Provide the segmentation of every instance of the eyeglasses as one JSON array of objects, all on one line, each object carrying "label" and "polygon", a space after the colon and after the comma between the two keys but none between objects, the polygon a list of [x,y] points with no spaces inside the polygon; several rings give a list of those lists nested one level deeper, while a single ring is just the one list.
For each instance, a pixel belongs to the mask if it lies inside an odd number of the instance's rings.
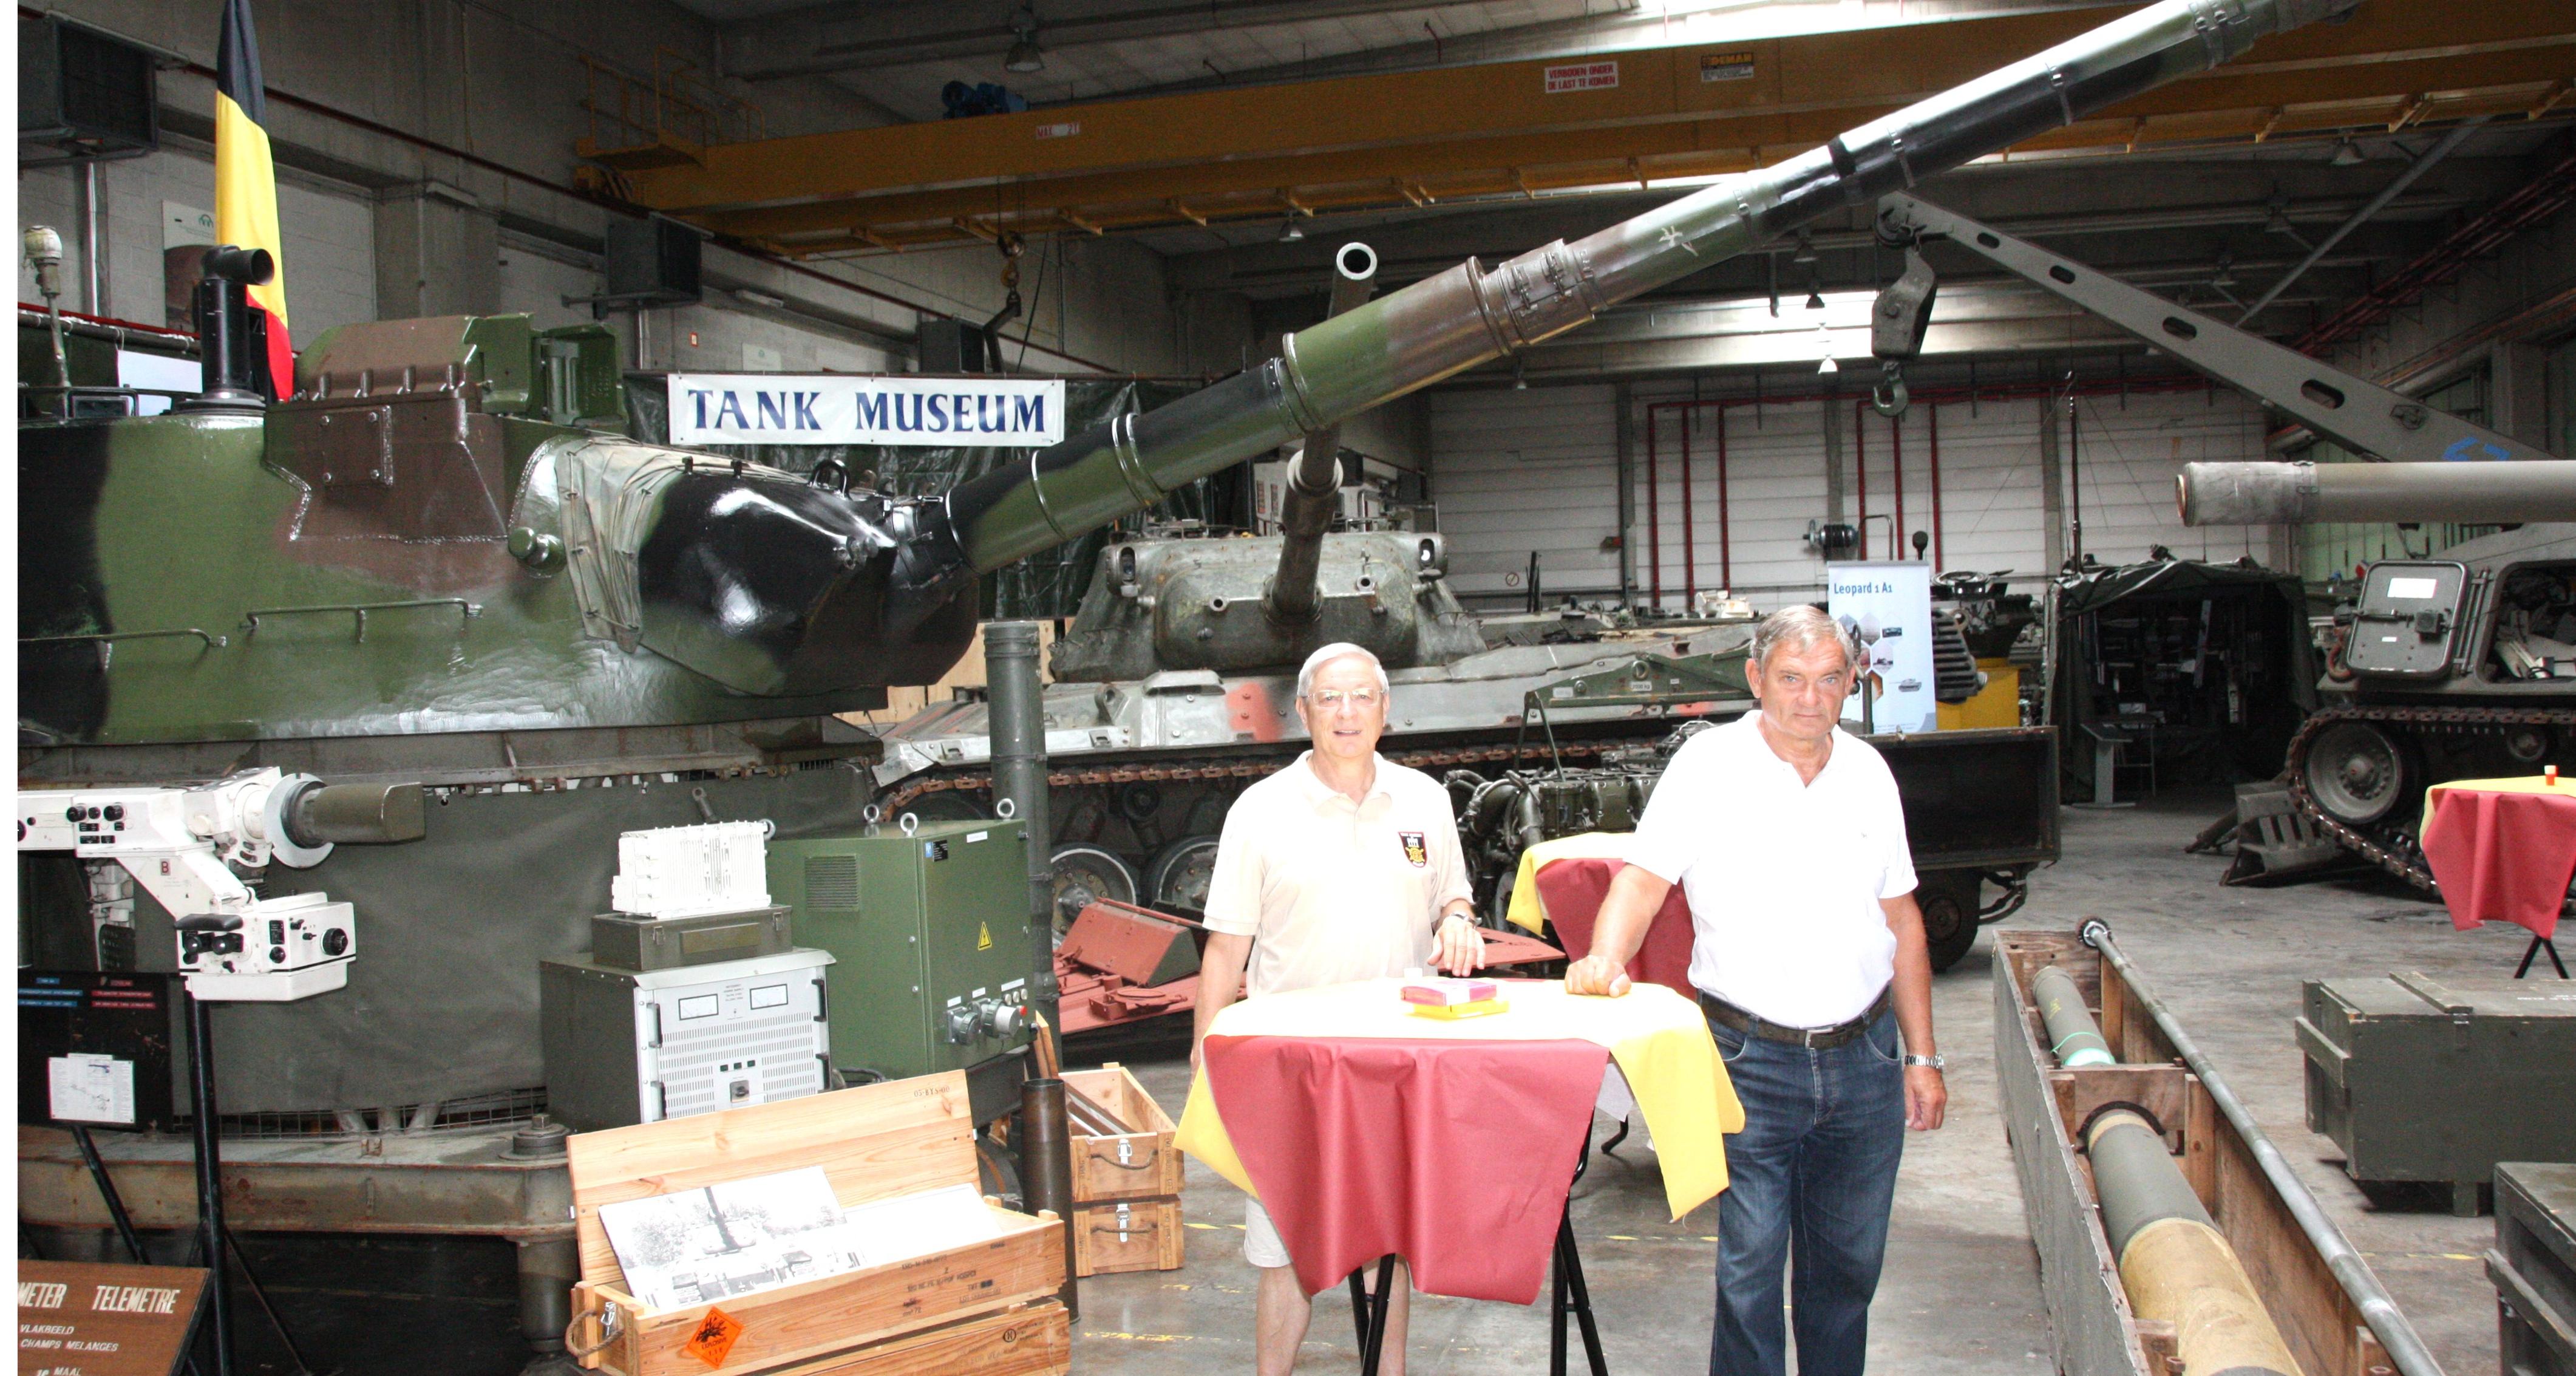
[{"label": "eyeglasses", "polygon": [[1345,702],[1360,710],[1367,710],[1375,707],[1384,700],[1385,695],[1376,689],[1365,689],[1346,692],[1342,690],[1324,689],[1309,693],[1308,699],[1317,709],[1328,712],[1337,709]]}]

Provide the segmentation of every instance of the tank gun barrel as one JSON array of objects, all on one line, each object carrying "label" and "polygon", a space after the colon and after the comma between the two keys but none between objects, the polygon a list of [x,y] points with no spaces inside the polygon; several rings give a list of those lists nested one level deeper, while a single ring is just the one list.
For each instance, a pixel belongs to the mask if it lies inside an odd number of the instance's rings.
[{"label": "tank gun barrel", "polygon": [[1727,179],[1571,244],[1557,240],[1488,270],[1473,259],[1286,338],[1281,356],[1158,410],[1110,422],[949,492],[946,509],[959,553],[976,570],[989,570],[1048,548],[1152,503],[1174,488],[1434,382],[1582,325],[1610,306],[1745,252],[1837,209],[1859,205],[2176,79],[2232,60],[2260,38],[2349,10],[2357,0],[2162,0],[2016,63],[1864,125],[1800,156]]},{"label": "tank gun barrel", "polygon": [[2177,480],[2181,518],[2186,525],[2304,524],[2316,522],[2432,521],[2475,523],[2576,522],[2576,460],[2534,460],[2515,462],[2312,463],[2302,462],[2187,463]]},{"label": "tank gun barrel", "polygon": [[[1285,484],[1280,517],[1283,540],[1267,601],[1271,616],[1282,623],[1299,624],[1315,619],[1319,603],[1317,580],[1322,542],[1337,508],[1342,477],[1338,463],[1340,425],[1338,421],[1306,434],[1303,449]],[[1373,293],[1378,257],[1363,243],[1350,243],[1335,251],[1327,319],[1337,317],[1365,303]]]}]

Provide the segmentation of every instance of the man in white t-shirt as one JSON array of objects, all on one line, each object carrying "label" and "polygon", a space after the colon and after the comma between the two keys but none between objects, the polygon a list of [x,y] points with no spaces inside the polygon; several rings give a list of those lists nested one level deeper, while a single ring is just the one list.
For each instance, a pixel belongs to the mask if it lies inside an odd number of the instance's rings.
[{"label": "man in white t-shirt", "polygon": [[[1472,917],[1471,890],[1447,790],[1431,777],[1376,755],[1387,718],[1390,683],[1377,657],[1358,645],[1337,642],[1313,652],[1298,675],[1296,707],[1313,747],[1295,762],[1244,790],[1227,813],[1204,911],[1210,937],[1203,955],[1192,1054],[1194,1069],[1210,1023],[1244,991],[1254,996],[1441,968],[1462,976],[1481,964],[1483,943]],[[1291,1370],[1311,1317],[1311,1298],[1303,1292],[1279,1234],[1258,1201],[1247,1200],[1245,1256],[1261,1272],[1256,1297],[1256,1353],[1259,1376],[1282,1376]],[[1410,1272],[1399,1261],[1391,1284],[1382,1372],[1402,1376]]]},{"label": "man in white t-shirt", "polygon": [[1782,1269],[1797,1238],[1790,1296],[1800,1376],[1858,1376],[1865,1363],[1868,1308],[1879,1277],[1904,1129],[1937,1129],[1947,1102],[1931,1019],[1931,975],[1899,794],[1886,764],[1870,745],[1835,726],[1852,685],[1853,652],[1837,623],[1813,606],[1792,606],[1757,627],[1747,673],[1762,710],[1692,738],[1662,776],[1598,917],[1593,949],[1568,970],[1568,989],[1585,994],[1625,993],[1625,967],[1675,881],[1685,886],[1695,937],[1690,971],[1747,1120],[1725,1143],[1730,1186],[1721,1197],[1711,1376],[1785,1376]]}]

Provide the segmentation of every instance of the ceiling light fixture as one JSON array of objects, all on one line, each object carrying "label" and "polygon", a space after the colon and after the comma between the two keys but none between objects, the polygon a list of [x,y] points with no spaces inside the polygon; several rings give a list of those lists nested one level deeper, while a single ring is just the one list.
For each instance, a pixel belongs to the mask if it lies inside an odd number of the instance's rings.
[{"label": "ceiling light fixture", "polygon": [[1006,53],[1003,65],[1007,71],[1024,74],[1040,72],[1044,69],[1043,51],[1037,40],[1038,22],[1032,5],[1024,5],[1019,13],[1013,16],[1012,23],[1015,39]]},{"label": "ceiling light fixture", "polygon": [[1523,361],[1516,357],[1514,368],[1513,390],[1527,390],[1528,386],[1523,369]]},{"label": "ceiling light fixture", "polygon": [[1294,243],[1302,241],[1305,237],[1297,222],[1297,217],[1293,213],[1284,219],[1276,241],[1282,243]]},{"label": "ceiling light fixture", "polygon": [[2366,161],[2366,156],[2350,136],[2346,135],[2339,140],[2329,160],[2330,165],[2338,167],[2356,166]]},{"label": "ceiling light fixture", "polygon": [[1796,249],[1791,262],[1802,264],[1811,264],[1817,261],[1817,254],[1812,244],[1811,236],[1803,231],[1797,236]]},{"label": "ceiling light fixture", "polygon": [[1824,310],[1825,303],[1821,297],[1819,285],[1811,284],[1811,290],[1804,304],[1807,310]]},{"label": "ceiling light fixture", "polygon": [[1818,370],[1819,375],[1838,373],[1838,366],[1833,353],[1833,340],[1824,323],[1820,321],[1818,325],[1817,343],[1821,356],[1821,360]]}]

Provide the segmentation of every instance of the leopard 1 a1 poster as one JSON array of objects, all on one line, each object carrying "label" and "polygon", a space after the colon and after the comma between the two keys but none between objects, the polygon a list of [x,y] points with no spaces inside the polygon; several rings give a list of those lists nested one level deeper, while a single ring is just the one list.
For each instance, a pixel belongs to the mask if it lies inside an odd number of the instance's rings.
[{"label": "leopard 1 a1 poster", "polygon": [[1874,732],[1929,732],[1938,728],[1931,621],[1930,565],[1917,562],[1875,561],[1828,564],[1828,612],[1852,634],[1867,665],[1859,676],[1863,687],[1847,700],[1842,716],[1846,729],[1859,730],[1864,720],[1864,691],[1869,695],[1868,722]]}]

